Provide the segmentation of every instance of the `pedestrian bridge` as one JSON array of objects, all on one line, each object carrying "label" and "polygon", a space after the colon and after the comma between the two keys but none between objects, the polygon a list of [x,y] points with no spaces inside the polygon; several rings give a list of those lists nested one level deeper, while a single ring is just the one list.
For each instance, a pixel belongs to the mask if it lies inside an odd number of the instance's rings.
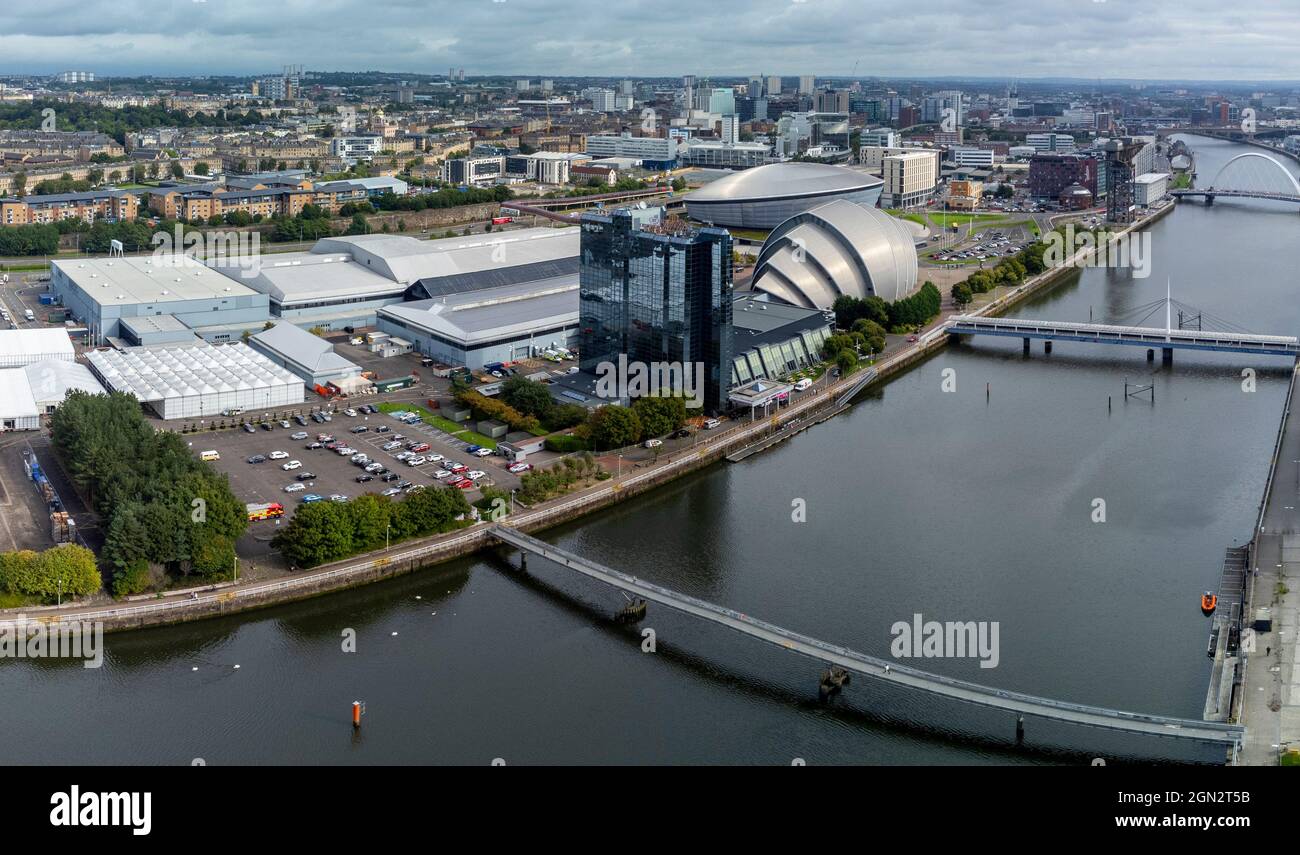
[{"label": "pedestrian bridge", "polygon": [[487,531],[489,536],[526,554],[534,555],[641,598],[702,619],[818,661],[860,675],[968,703],[1004,710],[1022,716],[1032,716],[1107,730],[1230,746],[1239,745],[1245,732],[1244,726],[1123,711],[1050,699],[987,686],[926,672],[895,661],[874,657],[788,630],[767,622],[609,568],[502,524],[493,524]]},{"label": "pedestrian bridge", "polygon": [[1162,350],[1185,349],[1283,356],[1293,358],[1300,356],[1300,340],[1291,336],[1263,335],[1229,332],[1123,326],[1100,324],[1044,321],[964,315],[954,317],[948,322],[947,332],[952,335],[989,335],[1020,338],[1027,344],[1032,339],[1136,346]]}]

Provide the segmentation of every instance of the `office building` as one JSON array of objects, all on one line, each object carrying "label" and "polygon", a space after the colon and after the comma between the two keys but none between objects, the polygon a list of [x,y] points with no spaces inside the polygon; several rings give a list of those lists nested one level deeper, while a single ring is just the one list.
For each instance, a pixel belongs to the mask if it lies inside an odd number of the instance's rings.
[{"label": "office building", "polygon": [[618,365],[621,357],[631,362],[676,364],[694,377],[696,365],[703,365],[703,407],[708,411],[724,411],[732,372],[732,236],[718,227],[691,230],[671,222],[648,223],[643,213],[622,209],[609,213],[585,213],[582,218],[579,321],[581,370],[588,378],[600,375],[602,364]]},{"label": "office building", "polygon": [[959,147],[950,150],[949,157],[953,163],[960,167],[986,168],[994,164],[995,154],[993,150],[970,147]]},{"label": "office building", "polygon": [[1169,175],[1165,173],[1147,173],[1136,176],[1133,183],[1133,203],[1141,207],[1148,207],[1167,197]]},{"label": "office building", "polygon": [[882,160],[882,176],[884,184],[880,200],[881,206],[887,208],[908,208],[924,206],[933,198],[939,175],[939,152],[935,150],[913,150],[887,156]]}]

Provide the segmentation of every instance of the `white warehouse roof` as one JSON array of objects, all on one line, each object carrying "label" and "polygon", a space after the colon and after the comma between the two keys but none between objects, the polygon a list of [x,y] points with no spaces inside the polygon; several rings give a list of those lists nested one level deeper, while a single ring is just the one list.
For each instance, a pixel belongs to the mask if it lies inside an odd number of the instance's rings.
[{"label": "white warehouse roof", "polygon": [[22,369],[26,374],[32,397],[41,408],[60,405],[70,390],[79,390],[94,394],[102,394],[105,390],[87,367],[75,362],[48,359],[28,364]]},{"label": "white warehouse roof", "polygon": [[217,346],[205,343],[194,346],[164,348],[139,347],[122,350],[88,352],[87,357],[98,376],[115,391],[130,392],[143,403],[175,398],[257,390],[286,385],[302,386],[302,379],[280,367],[241,342]]},{"label": "white warehouse roof", "polygon": [[[26,374],[22,369],[0,369],[0,424],[3,420],[28,421],[39,418],[40,411],[33,397]],[[30,424],[26,426],[19,424],[19,429],[30,428]]]},{"label": "white warehouse roof", "polygon": [[0,367],[18,367],[47,359],[53,359],[70,362],[75,360],[75,350],[67,330],[59,328],[39,328],[32,329],[0,330]]}]

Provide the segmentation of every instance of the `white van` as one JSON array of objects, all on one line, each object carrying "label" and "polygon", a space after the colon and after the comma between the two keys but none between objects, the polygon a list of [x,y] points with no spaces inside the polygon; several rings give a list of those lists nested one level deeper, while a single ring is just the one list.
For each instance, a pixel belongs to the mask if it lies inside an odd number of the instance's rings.
[{"label": "white van", "polygon": [[208,450],[200,453],[200,460],[205,461],[215,461],[220,459],[220,454],[215,450]]},{"label": "white van", "polygon": [[720,420],[713,418],[708,418],[703,424],[703,428],[709,430],[718,428],[721,424]]},{"label": "white van", "polygon": [[807,378],[802,378],[794,384],[794,389],[801,392],[806,390],[812,386],[812,380]]}]

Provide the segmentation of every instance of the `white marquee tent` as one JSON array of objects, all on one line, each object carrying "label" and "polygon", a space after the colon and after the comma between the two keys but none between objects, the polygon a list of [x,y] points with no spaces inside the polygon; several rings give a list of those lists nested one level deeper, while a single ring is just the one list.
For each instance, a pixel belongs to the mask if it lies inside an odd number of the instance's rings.
[{"label": "white marquee tent", "polygon": [[181,347],[138,347],[115,351],[94,351],[87,354],[93,373],[111,390],[131,393],[165,419],[193,418],[218,415],[231,408],[254,412],[305,402],[303,380],[242,343],[216,345],[204,344]]}]

